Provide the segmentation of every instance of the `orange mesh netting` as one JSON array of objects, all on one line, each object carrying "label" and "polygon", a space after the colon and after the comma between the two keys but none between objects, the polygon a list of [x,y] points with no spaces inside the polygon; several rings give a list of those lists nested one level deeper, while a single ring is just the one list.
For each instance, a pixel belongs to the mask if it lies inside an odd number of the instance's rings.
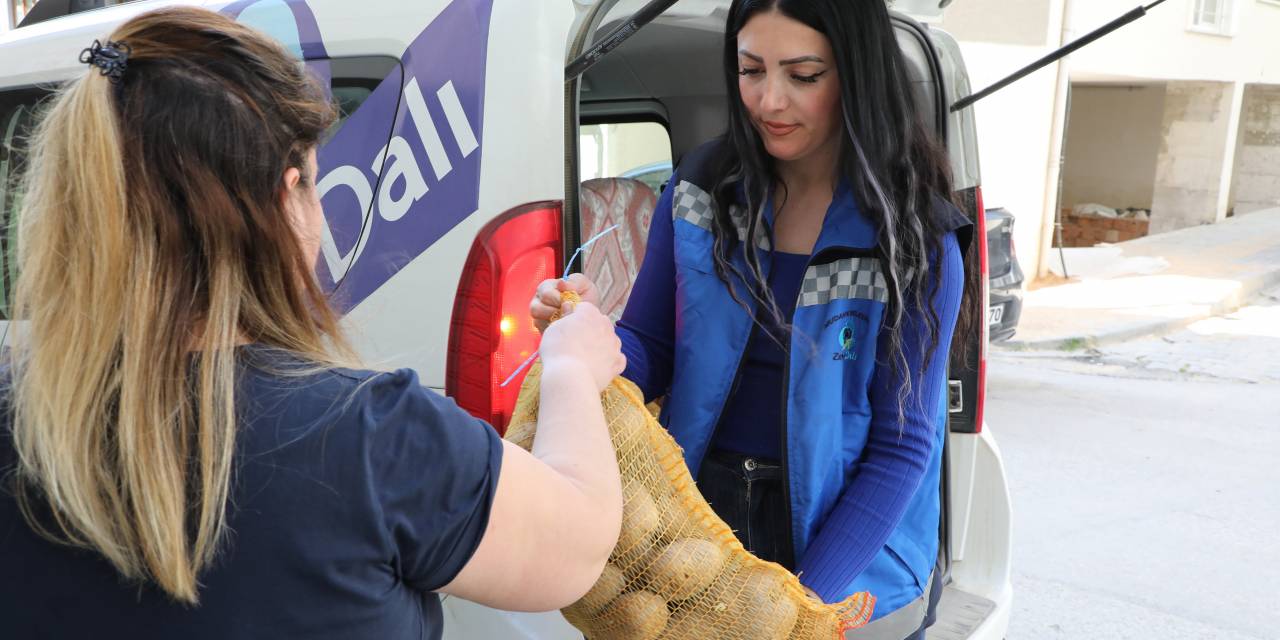
[{"label": "orange mesh netting", "polygon": [[[831,640],[842,637],[843,631],[865,625],[873,611],[874,597],[862,592],[831,606],[808,598],[796,577],[779,564],[761,560],[748,553],[727,525],[715,514],[695,486],[678,445],[645,406],[636,385],[619,377],[601,394],[604,413],[621,472],[624,496],[624,512],[620,538],[602,575],[587,595],[562,611],[566,619],[592,640],[687,640],[711,638],[733,640]],[[506,438],[527,450],[532,446],[538,414],[541,366],[535,364],[524,381]]]}]

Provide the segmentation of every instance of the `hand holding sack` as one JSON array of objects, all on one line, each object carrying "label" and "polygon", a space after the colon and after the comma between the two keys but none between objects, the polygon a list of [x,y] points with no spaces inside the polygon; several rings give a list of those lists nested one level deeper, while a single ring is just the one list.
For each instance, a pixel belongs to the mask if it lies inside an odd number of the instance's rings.
[{"label": "hand holding sack", "polygon": [[[809,598],[797,578],[781,565],[760,560],[746,551],[728,526],[713,511],[695,487],[679,446],[646,408],[636,385],[618,376],[602,393],[602,404],[623,480],[624,508],[620,538],[599,580],[583,598],[562,611],[567,620],[592,640],[689,640],[711,638],[730,640],[831,640],[842,637],[844,631],[865,625],[871,616],[875,598],[866,593],[855,594],[839,604],[826,605]],[[525,449],[531,449],[537,423],[541,367],[536,364],[525,379],[506,438]],[[575,293],[564,292],[564,301],[577,302]]]}]

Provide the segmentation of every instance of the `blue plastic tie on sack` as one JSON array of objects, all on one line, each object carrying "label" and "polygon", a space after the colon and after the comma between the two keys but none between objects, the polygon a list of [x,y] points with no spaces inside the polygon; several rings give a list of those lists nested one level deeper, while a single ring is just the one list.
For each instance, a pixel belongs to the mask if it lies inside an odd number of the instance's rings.
[{"label": "blue plastic tie on sack", "polygon": [[[614,224],[595,235],[579,247],[571,257],[567,263],[561,279],[566,282],[573,264],[580,254],[598,240],[617,229],[620,225]],[[505,381],[500,384],[500,388],[504,388],[510,384],[516,377],[535,361],[540,354],[540,350],[536,350],[533,354],[516,369]]]}]

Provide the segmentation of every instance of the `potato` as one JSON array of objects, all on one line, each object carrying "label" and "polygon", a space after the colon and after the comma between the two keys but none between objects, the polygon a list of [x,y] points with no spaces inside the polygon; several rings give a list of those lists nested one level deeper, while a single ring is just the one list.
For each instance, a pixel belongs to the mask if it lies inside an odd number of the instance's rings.
[{"label": "potato", "polygon": [[625,594],[620,597],[602,613],[597,626],[600,632],[587,634],[594,640],[654,640],[661,635],[667,624],[669,616],[666,603],[661,597],[646,591],[639,591]]},{"label": "potato", "polygon": [[672,600],[682,600],[702,591],[712,584],[724,566],[725,557],[719,546],[709,540],[687,539],[676,540],[666,547],[646,573],[648,587]]},{"label": "potato", "polygon": [[690,511],[697,501],[690,498],[688,507],[677,495],[667,494],[658,499],[658,503],[661,523],[657,531],[661,537],[670,542],[683,538],[709,538],[706,528],[698,517]]},{"label": "potato", "polygon": [[602,574],[590,591],[570,607],[578,617],[590,618],[596,615],[621,595],[626,584],[626,580],[621,570],[612,565],[606,565]]},{"label": "potato", "polygon": [[722,621],[712,613],[706,610],[696,608],[688,611],[677,611],[672,617],[663,636],[664,640],[697,640],[717,638],[723,630]]},{"label": "potato", "polygon": [[611,387],[605,390],[602,400],[606,422],[610,433],[611,441],[617,451],[620,464],[636,466],[635,462],[648,462],[655,459],[649,447],[649,439],[647,433],[649,426],[632,404]]},{"label": "potato", "polygon": [[623,482],[624,504],[622,524],[618,542],[615,548],[615,554],[626,554],[630,551],[638,549],[643,545],[648,545],[660,524],[660,515],[656,504],[648,492],[638,484],[633,482]]},{"label": "potato", "polygon": [[534,438],[536,434],[537,426],[536,418],[515,423],[509,426],[503,438],[527,451],[531,451]]},{"label": "potato", "polygon": [[762,640],[781,640],[787,638],[797,621],[799,608],[785,584],[792,577],[782,569],[774,565],[758,565],[744,571],[733,578],[723,595],[724,614],[726,619],[734,620],[734,627],[748,631],[750,637]]}]

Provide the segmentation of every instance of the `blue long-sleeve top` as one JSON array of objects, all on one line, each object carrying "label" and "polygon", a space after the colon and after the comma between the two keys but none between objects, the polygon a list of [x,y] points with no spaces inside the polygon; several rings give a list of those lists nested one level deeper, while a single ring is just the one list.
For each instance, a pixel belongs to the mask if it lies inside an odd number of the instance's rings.
[{"label": "blue long-sleeve top", "polygon": [[[945,345],[950,345],[963,291],[963,264],[955,233],[948,233],[941,244],[941,255],[930,261],[933,268],[942,267],[941,277],[927,296],[939,319],[939,352],[925,367],[929,336],[924,309],[912,306],[905,309],[902,338],[906,370],[896,374],[886,358],[878,358],[869,393],[872,410],[868,439],[857,471],[796,566],[802,582],[827,601],[837,601],[848,582],[865,570],[899,523],[919,486],[941,427],[938,412],[946,386],[947,368]],[[652,225],[644,261],[617,330],[628,363],[623,375],[639,386],[648,401],[666,392],[672,378],[675,335],[675,270],[670,225]],[[746,366],[758,364],[743,381],[753,387],[746,393],[741,385],[729,400],[714,445],[750,454],[776,457],[780,447],[780,413],[783,409],[782,369],[766,366],[782,352],[757,329],[750,343]],[[794,296],[803,275],[805,259],[781,253],[772,256],[774,267],[769,284],[779,301],[789,296],[784,312],[794,309]],[[904,375],[912,376],[911,391],[904,404],[904,422],[899,425],[898,394]],[[658,202],[655,215],[670,215],[673,189],[667,189]],[[878,353],[889,351],[887,331],[878,337]]]}]

